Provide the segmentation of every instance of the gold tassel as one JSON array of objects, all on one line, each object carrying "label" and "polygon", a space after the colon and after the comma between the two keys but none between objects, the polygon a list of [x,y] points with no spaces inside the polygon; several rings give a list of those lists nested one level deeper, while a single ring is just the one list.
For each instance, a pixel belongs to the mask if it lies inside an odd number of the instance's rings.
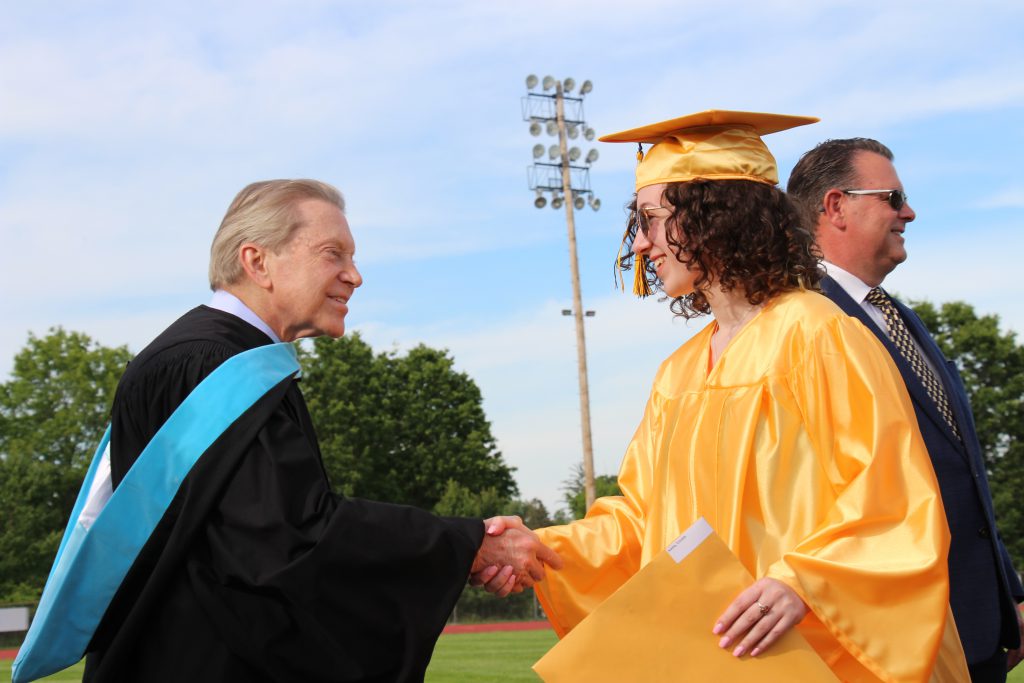
[{"label": "gold tassel", "polygon": [[653,293],[648,282],[646,275],[646,269],[647,259],[643,254],[637,254],[634,260],[634,271],[633,294],[641,298],[645,298]]},{"label": "gold tassel", "polygon": [[[639,297],[644,298],[653,294],[646,277],[646,257],[642,255],[635,255],[633,265],[634,271],[633,294]],[[619,284],[620,290],[625,291],[625,287],[621,264],[623,247],[630,236],[630,227],[627,227],[619,247],[615,263],[615,269]]]},{"label": "gold tassel", "polygon": [[638,150],[636,156],[638,163],[643,161],[644,155],[642,144],[638,142]]}]

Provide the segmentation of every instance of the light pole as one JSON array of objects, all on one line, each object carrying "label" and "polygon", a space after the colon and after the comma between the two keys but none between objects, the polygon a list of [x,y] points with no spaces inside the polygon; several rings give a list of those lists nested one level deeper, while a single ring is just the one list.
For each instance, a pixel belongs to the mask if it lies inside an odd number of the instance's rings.
[{"label": "light pole", "polygon": [[592,90],[591,81],[584,81],[577,96],[569,95],[575,87],[575,80],[568,78],[561,82],[548,75],[543,80],[540,93],[534,91],[539,82],[537,76],[531,75],[526,78],[527,93],[522,99],[523,120],[530,123],[530,133],[536,137],[543,132],[558,137],[558,145],[551,145],[547,150],[549,162],[540,161],[546,152],[543,144],[533,146],[534,163],[528,168],[528,187],[537,194],[533,204],[539,209],[548,204],[544,193],[551,193],[551,208],[558,209],[565,205],[573,298],[573,313],[576,331],[586,509],[590,508],[595,498],[593,459],[583,308],[580,287],[574,217],[574,209],[583,209],[587,203],[595,212],[601,205],[590,188],[589,166],[598,159],[597,149],[591,149],[581,160],[582,152],[577,146],[570,147],[567,139],[575,139],[581,135],[590,142],[596,134],[583,120],[583,97]]}]

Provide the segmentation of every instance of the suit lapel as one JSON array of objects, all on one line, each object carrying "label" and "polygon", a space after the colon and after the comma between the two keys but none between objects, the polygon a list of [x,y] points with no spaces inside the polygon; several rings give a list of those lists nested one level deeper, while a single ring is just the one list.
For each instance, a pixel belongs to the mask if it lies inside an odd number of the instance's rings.
[{"label": "suit lapel", "polygon": [[[917,375],[910,364],[884,331],[880,329],[859,304],[832,278],[826,276],[821,282],[822,291],[847,314],[860,320],[881,342],[898,368],[909,394],[914,402],[953,444],[960,446],[959,450],[963,452],[962,446],[942,416]],[[920,340],[922,331],[927,342],[922,344],[932,361],[939,370],[939,377],[949,394],[959,426],[964,424],[959,398],[951,392],[945,360],[920,321],[914,315],[906,316],[908,309],[899,302],[893,299],[912,333]],[[940,358],[937,362],[935,356],[936,353]],[[930,347],[934,347],[935,355]],[[913,325],[909,319],[914,319]]]}]

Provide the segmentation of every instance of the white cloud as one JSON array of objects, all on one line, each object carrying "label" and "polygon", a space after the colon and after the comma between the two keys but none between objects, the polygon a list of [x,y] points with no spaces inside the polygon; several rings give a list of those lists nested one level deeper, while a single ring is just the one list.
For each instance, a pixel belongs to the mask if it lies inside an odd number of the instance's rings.
[{"label": "white cloud", "polygon": [[944,114],[996,109],[1002,107],[1018,107],[1024,104],[1024,85],[1016,75],[1024,68],[1024,59],[1013,63],[994,66],[990,65],[960,74],[912,84],[882,82],[845,90],[825,104],[830,112],[829,123],[839,127],[865,126],[865,120],[874,128],[910,121],[917,121]]},{"label": "white cloud", "polygon": [[[497,319],[466,321],[441,321],[425,328],[397,329],[378,323],[354,325],[376,349],[407,349],[419,343],[450,350],[459,370],[469,373],[481,388],[499,447],[509,464],[516,466],[522,496],[541,498],[549,507],[561,507],[560,485],[582,456],[577,361],[573,318],[561,316],[562,305],[549,301],[535,308],[512,311]],[[593,298],[587,306],[598,313],[585,321],[595,465],[599,473],[616,474],[622,454],[638,423],[657,368],[667,356],[707,322],[706,318],[688,323],[673,317],[665,304],[653,298],[639,301],[625,294]]]},{"label": "white cloud", "polygon": [[972,226],[942,239],[931,238],[923,225],[918,231],[916,222],[908,227],[907,238],[908,260],[885,279],[886,288],[908,299],[927,300],[937,303],[956,300],[971,303],[979,314],[999,314],[1003,328],[1024,336],[1024,305],[1020,300],[1018,289],[1013,283],[1013,274],[1020,270],[1020,225],[1013,222]]},{"label": "white cloud", "polygon": [[1024,208],[1024,187],[1009,187],[994,193],[981,199],[977,204],[978,208],[991,209],[999,209],[1006,208],[1017,209]]},{"label": "white cloud", "polygon": [[[361,263],[416,291],[441,292],[426,266],[411,283],[404,264],[430,264],[445,255],[496,265],[510,253],[564,251],[564,227],[532,209],[524,178],[532,143],[518,112],[526,73],[594,80],[586,118],[601,134],[713,106],[819,115],[824,122],[773,136],[768,141],[784,172],[798,154],[826,137],[899,133],[908,144],[945,146],[943,176],[956,178],[961,214],[928,209],[926,192],[911,190],[922,217],[907,234],[912,257],[886,283],[913,298],[965,299],[1024,331],[1024,309],[1007,283],[1024,242],[1017,225],[961,224],[967,204],[991,192],[961,169],[986,168],[1007,178],[1013,159],[994,139],[1000,122],[1015,126],[1024,100],[1024,44],[1018,39],[1024,5],[1006,1],[942,6],[926,2],[737,2],[729,5],[661,0],[486,3],[327,2],[185,2],[7,4],[0,22],[0,232],[6,248],[0,252],[0,312],[9,333],[0,338],[0,375],[29,329],[42,333],[55,323],[138,349],[175,316],[203,298],[208,241],[233,194],[249,181],[269,177],[321,177],[338,184],[347,196]],[[486,284],[515,292],[515,309],[496,313],[488,302],[471,305],[442,293],[427,313],[409,314],[402,299],[368,296],[351,319],[378,348],[423,342],[452,349],[457,363],[479,381],[502,448],[519,471],[523,493],[557,502],[559,487],[580,450],[573,332],[547,280],[565,277],[561,263],[557,275],[528,268],[519,280]],[[673,325],[665,307],[620,296],[587,299],[599,314],[586,322],[598,469],[613,471],[638,419],[657,363],[700,325]],[[614,241],[636,161],[625,146],[604,146],[591,179],[606,208],[580,224],[581,255],[588,239]],[[985,145],[952,145],[933,125],[963,115],[963,128]],[[1016,209],[1024,205],[1020,189],[1009,185],[982,200],[983,208]],[[927,168],[900,167],[905,178],[934,178],[932,158]]]}]

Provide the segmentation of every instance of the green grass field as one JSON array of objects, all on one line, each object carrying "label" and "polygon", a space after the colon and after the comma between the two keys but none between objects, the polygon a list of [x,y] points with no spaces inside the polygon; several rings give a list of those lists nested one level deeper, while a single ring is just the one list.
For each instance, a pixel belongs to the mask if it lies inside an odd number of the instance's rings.
[{"label": "green grass field", "polygon": [[455,634],[443,635],[439,640],[426,675],[426,683],[481,683],[495,681],[510,682],[535,682],[540,680],[530,667],[558,640],[552,630],[540,630],[536,631],[498,632],[474,634]]},{"label": "green grass field", "polygon": [[[557,642],[553,630],[498,632],[475,634],[459,634],[443,635],[439,640],[425,679],[427,683],[480,683],[496,681],[513,683],[522,681],[535,682],[540,680],[529,667]],[[84,664],[79,664],[64,671],[42,680],[80,683]],[[0,661],[0,682],[7,683],[11,680],[11,661]]]},{"label": "green grass field", "polygon": [[[80,683],[82,676],[84,665],[85,664],[81,663],[41,680],[46,681],[55,681]],[[3,659],[0,663],[0,681],[7,683],[11,682],[11,675],[12,661]]]},{"label": "green grass field", "polygon": [[[440,638],[426,676],[426,683],[466,683],[538,681],[538,677],[531,671],[531,665],[555,643],[556,638],[551,630],[537,631],[501,632],[475,634],[461,634],[445,635]],[[82,668],[81,664],[43,680],[81,683]],[[1024,683],[1024,664],[1010,673],[1007,683]],[[0,661],[0,681],[10,681],[11,661]]]}]

